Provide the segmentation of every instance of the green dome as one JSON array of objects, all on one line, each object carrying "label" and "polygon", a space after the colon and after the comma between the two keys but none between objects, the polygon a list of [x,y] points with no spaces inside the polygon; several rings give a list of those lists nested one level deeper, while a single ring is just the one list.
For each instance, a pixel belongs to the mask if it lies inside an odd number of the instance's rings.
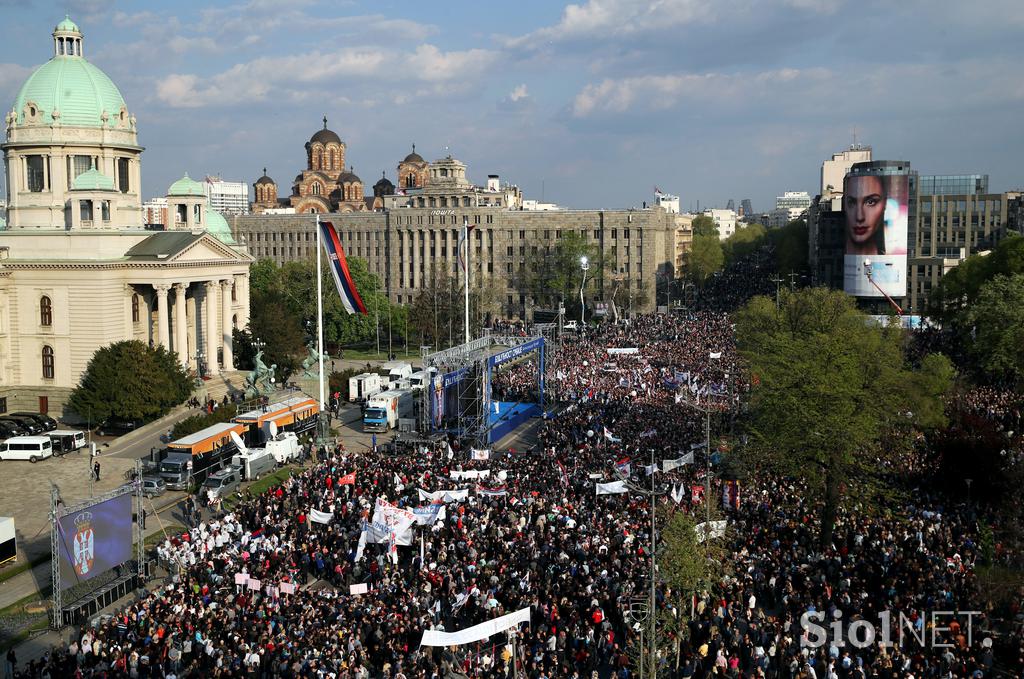
[{"label": "green dome", "polygon": [[80,32],[79,27],[72,21],[70,19],[68,15],[65,15],[65,18],[55,27],[54,32],[65,32],[63,31]]},{"label": "green dome", "polygon": [[205,216],[206,226],[205,231],[227,245],[237,245],[227,221],[220,213],[207,206],[205,210]]},{"label": "green dome", "polygon": [[119,90],[106,74],[80,56],[56,56],[35,71],[22,86],[16,98],[14,110],[17,115],[17,125],[25,124],[25,107],[28,102],[34,102],[41,112],[43,124],[53,124],[52,111],[59,111],[59,123],[66,126],[103,128],[102,116],[105,111],[108,117],[107,126],[112,127],[116,124],[122,109],[127,107]]},{"label": "green dome", "polygon": [[73,182],[72,190],[90,190],[115,191],[114,180],[98,171],[97,169],[93,168],[80,174]]},{"label": "green dome", "polygon": [[169,187],[167,196],[205,196],[204,188],[202,184],[190,178],[187,171],[183,177],[175,182]]}]

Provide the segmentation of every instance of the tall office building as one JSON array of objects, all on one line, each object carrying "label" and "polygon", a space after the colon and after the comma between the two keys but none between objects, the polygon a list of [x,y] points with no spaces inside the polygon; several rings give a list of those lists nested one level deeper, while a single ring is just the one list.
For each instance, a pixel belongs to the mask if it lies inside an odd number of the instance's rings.
[{"label": "tall office building", "polygon": [[754,215],[751,201],[749,198],[741,199],[740,205],[739,216],[750,217]]},{"label": "tall office building", "polygon": [[867,162],[872,161],[872,147],[854,144],[847,149],[833,154],[831,158],[823,162],[821,170],[821,181],[820,192],[823,196],[829,193],[841,193],[844,179],[854,163]]},{"label": "tall office building", "polygon": [[249,200],[248,185],[243,182],[227,182],[216,176],[207,176],[203,184],[205,194],[209,200],[210,208],[223,214],[244,214],[249,212]]}]

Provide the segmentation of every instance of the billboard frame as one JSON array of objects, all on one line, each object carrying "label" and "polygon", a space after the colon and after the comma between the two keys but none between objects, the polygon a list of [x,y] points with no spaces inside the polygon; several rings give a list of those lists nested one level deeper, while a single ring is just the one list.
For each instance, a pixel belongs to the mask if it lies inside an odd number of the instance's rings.
[{"label": "billboard frame", "polygon": [[141,581],[145,573],[144,552],[145,548],[141,517],[144,510],[141,477],[141,461],[136,462],[136,479],[111,490],[94,496],[71,505],[64,504],[59,487],[51,482],[51,505],[50,509],[51,533],[51,569],[52,609],[51,628],[57,630],[63,628],[63,594],[61,583],[60,563],[61,545],[59,521],[64,517],[104,502],[126,495],[134,495],[135,522],[133,526],[137,575]]}]

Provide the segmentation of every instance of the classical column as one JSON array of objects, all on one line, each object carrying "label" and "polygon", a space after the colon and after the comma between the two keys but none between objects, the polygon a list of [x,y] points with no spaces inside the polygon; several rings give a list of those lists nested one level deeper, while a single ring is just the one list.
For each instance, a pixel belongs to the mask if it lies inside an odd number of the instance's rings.
[{"label": "classical column", "polygon": [[183,366],[188,367],[189,363],[187,336],[186,303],[186,295],[187,283],[177,283],[173,286],[175,291],[174,316],[174,341],[175,347],[179,360]]},{"label": "classical column", "polygon": [[217,320],[218,312],[216,301],[216,295],[219,285],[218,281],[206,281],[205,286],[205,293],[204,304],[206,312],[206,317],[204,325],[204,334],[206,341],[206,357],[205,364],[208,368],[208,372],[212,374],[218,371],[219,367],[217,357],[218,337],[219,333]]},{"label": "classical column", "polygon": [[233,283],[233,279],[221,280],[222,324],[223,360],[223,370],[234,370],[233,359],[233,334],[231,290]]},{"label": "classical column", "polygon": [[241,304],[241,314],[239,318],[239,327],[244,329],[248,326],[250,318],[249,275],[243,275],[235,276],[236,289],[238,300]]},{"label": "classical column", "polygon": [[[419,230],[410,230],[412,245],[412,251],[411,255],[412,271],[410,277],[410,287],[414,289],[419,289]],[[413,295],[418,294],[413,292]]]},{"label": "classical column", "polygon": [[156,292],[158,320],[158,343],[166,349],[170,350],[169,335],[169,325],[168,292],[171,286],[167,284],[154,284],[154,288]]}]

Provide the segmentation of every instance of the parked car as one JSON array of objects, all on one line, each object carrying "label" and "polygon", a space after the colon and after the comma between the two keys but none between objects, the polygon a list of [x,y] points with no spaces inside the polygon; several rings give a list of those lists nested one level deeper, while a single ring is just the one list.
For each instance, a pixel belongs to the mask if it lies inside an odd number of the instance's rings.
[{"label": "parked car", "polygon": [[58,425],[57,421],[47,415],[41,413],[21,412],[16,412],[11,415],[19,417],[28,418],[34,421],[43,428],[44,432],[52,431],[57,429]]},{"label": "parked car", "polygon": [[97,434],[103,436],[121,436],[131,432],[143,426],[144,422],[136,420],[125,420],[118,418],[108,418],[99,424],[97,430]]},{"label": "parked car", "polygon": [[240,475],[239,470],[232,468],[228,468],[209,475],[203,486],[207,497],[212,496],[217,499],[224,499],[239,487],[240,481]]},{"label": "parked car", "polygon": [[24,435],[24,430],[14,423],[0,419],[0,438],[6,439],[12,437]]},{"label": "parked car", "polygon": [[166,492],[167,488],[163,479],[157,476],[142,476],[142,492],[147,497],[156,497],[162,495]]},{"label": "parked car", "polygon": [[18,419],[6,415],[0,418],[0,423],[6,424],[10,429],[14,431],[17,436],[31,435],[33,433],[25,423],[18,420]]}]

